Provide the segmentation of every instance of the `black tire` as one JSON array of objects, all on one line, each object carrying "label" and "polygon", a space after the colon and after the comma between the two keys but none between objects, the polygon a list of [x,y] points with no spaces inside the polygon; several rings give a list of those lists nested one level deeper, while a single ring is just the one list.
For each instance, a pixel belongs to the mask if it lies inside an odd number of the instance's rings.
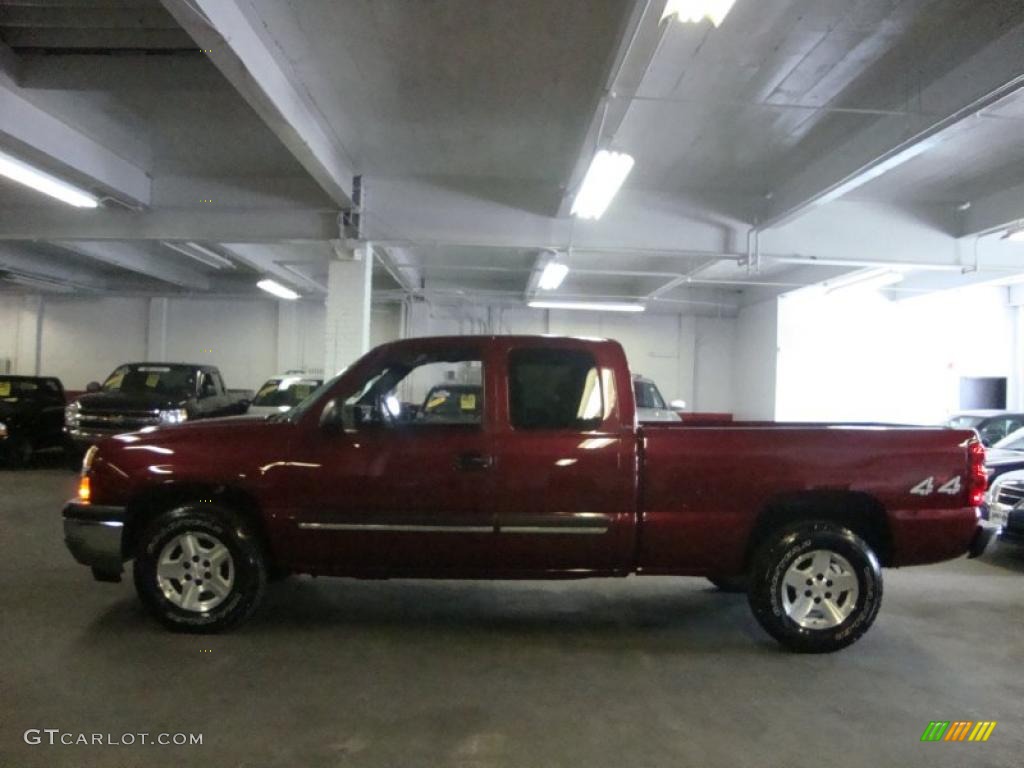
[{"label": "black tire", "polygon": [[[824,653],[836,651],[852,644],[870,628],[876,617],[881,604],[883,588],[881,569],[877,558],[869,546],[849,529],[829,521],[809,521],[785,528],[771,534],[759,548],[753,562],[748,600],[755,617],[764,629],[784,646],[793,651],[805,653]],[[783,591],[791,589],[783,583],[789,568],[801,566],[800,558],[808,558],[810,553],[820,550],[839,555],[849,564],[857,585],[858,593],[849,614],[837,625],[827,628],[809,628],[787,615]],[[824,589],[817,582],[812,589]]]},{"label": "black tire", "polygon": [[34,455],[34,447],[30,439],[26,437],[16,437],[9,441],[6,458],[9,467],[16,469],[23,469],[29,467],[32,463]]},{"label": "black tire", "polygon": [[725,577],[711,576],[707,577],[708,581],[712,583],[721,592],[736,594],[748,592],[748,578],[745,573],[740,575]]},{"label": "black tire", "polygon": [[[229,509],[210,504],[184,505],[159,515],[143,531],[137,543],[133,573],[135,588],[143,604],[162,624],[172,630],[195,633],[214,633],[226,630],[242,622],[255,610],[263,596],[267,579],[267,568],[263,550],[255,534],[238,515]],[[221,602],[207,610],[189,610],[171,602],[157,579],[157,562],[165,546],[181,535],[192,533],[197,540],[208,543],[220,541],[230,553],[233,582]],[[185,582],[178,582],[183,591]]]}]

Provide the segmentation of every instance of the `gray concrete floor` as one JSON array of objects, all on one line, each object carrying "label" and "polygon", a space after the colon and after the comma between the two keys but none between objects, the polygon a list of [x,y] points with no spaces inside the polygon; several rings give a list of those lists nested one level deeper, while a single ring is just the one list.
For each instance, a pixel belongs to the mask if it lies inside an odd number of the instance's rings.
[{"label": "gray concrete floor", "polygon": [[[883,608],[875,627],[856,646],[834,655],[810,657],[784,653],[759,630],[742,597],[721,595],[698,580],[657,578],[558,583],[362,582],[299,578],[273,586],[255,618],[232,634],[205,638],[166,633],[141,613],[130,584],[97,584],[63,549],[59,510],[75,485],[72,472],[45,467],[23,472],[0,471],[0,641],[0,766],[216,765],[221,766],[430,766],[485,767],[628,766],[1021,766],[1024,753],[1024,554],[1002,547],[981,559],[887,573]],[[27,746],[22,735],[28,728],[56,728],[72,733],[202,732],[202,747]],[[920,734],[932,719],[993,719],[999,723],[987,744],[921,744]]]}]

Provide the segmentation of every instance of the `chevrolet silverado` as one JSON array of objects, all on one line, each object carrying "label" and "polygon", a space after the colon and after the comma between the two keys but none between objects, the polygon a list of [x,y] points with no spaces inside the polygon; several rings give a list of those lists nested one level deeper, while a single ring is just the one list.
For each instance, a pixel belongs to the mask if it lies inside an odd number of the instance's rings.
[{"label": "chevrolet silverado", "polygon": [[[976,512],[985,492],[984,451],[973,430],[749,423],[637,425],[629,366],[619,343],[593,339],[499,336],[403,340],[377,347],[283,415],[264,420],[224,420],[155,427],[102,440],[84,459],[78,497],[64,508],[65,539],[72,554],[101,580],[119,581],[123,563],[132,559],[135,588],[144,605],[168,628],[207,633],[235,625],[254,611],[271,576],[298,573],[369,578],[399,577],[517,579],[660,575],[701,576],[723,585],[743,584],[757,622],[783,645],[802,652],[836,651],[860,638],[876,618],[882,595],[882,568],[923,564],[981,552],[992,534]],[[447,387],[446,408],[430,409],[440,386]]]}]

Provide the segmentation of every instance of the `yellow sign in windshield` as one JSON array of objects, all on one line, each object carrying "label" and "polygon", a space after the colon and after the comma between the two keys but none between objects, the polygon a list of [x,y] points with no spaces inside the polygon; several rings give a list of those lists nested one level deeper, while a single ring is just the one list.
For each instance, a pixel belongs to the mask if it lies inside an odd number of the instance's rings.
[{"label": "yellow sign in windshield", "polygon": [[474,411],[476,408],[476,395],[471,393],[467,394],[462,394],[460,398],[460,408],[464,411]]},{"label": "yellow sign in windshield", "polygon": [[10,396],[11,390],[11,382],[7,381],[0,381],[0,397],[6,397]]}]

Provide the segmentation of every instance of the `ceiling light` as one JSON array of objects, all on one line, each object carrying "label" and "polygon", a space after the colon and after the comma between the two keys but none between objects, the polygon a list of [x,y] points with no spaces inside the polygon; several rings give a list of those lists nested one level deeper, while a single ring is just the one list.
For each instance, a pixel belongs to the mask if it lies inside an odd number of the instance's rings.
[{"label": "ceiling light", "polygon": [[716,27],[720,25],[730,11],[736,0],[668,0],[662,18],[662,20],[675,14],[680,21],[697,23],[707,17]]},{"label": "ceiling light", "polygon": [[865,289],[879,289],[891,286],[902,282],[906,275],[900,271],[885,269],[873,269],[861,271],[823,283],[827,293],[831,293],[851,288]]},{"label": "ceiling light", "polygon": [[628,154],[602,150],[596,153],[585,176],[572,206],[572,214],[584,219],[600,219],[629,174],[634,164],[634,158]]},{"label": "ceiling light", "polygon": [[555,290],[560,287],[569,271],[568,265],[554,261],[547,263],[542,272],[539,280],[538,287],[542,290]]},{"label": "ceiling light", "polygon": [[206,247],[193,242],[179,243],[164,241],[163,245],[198,262],[215,269],[234,269],[235,265],[230,260]]},{"label": "ceiling light", "polygon": [[263,279],[257,283],[257,287],[273,295],[283,299],[293,300],[300,298],[298,293],[270,279]]},{"label": "ceiling light", "polygon": [[5,153],[0,152],[0,175],[27,186],[76,207],[89,208],[95,208],[99,205],[97,198],[71,185],[33,167]]},{"label": "ceiling light", "polygon": [[1007,231],[1003,238],[1004,239],[1016,243],[1024,243],[1024,227],[1023,227]]},{"label": "ceiling light", "polygon": [[575,301],[538,301],[529,301],[528,306],[535,309],[550,309],[581,310],[615,312],[644,312],[646,308],[643,304],[631,303],[599,302]]}]

